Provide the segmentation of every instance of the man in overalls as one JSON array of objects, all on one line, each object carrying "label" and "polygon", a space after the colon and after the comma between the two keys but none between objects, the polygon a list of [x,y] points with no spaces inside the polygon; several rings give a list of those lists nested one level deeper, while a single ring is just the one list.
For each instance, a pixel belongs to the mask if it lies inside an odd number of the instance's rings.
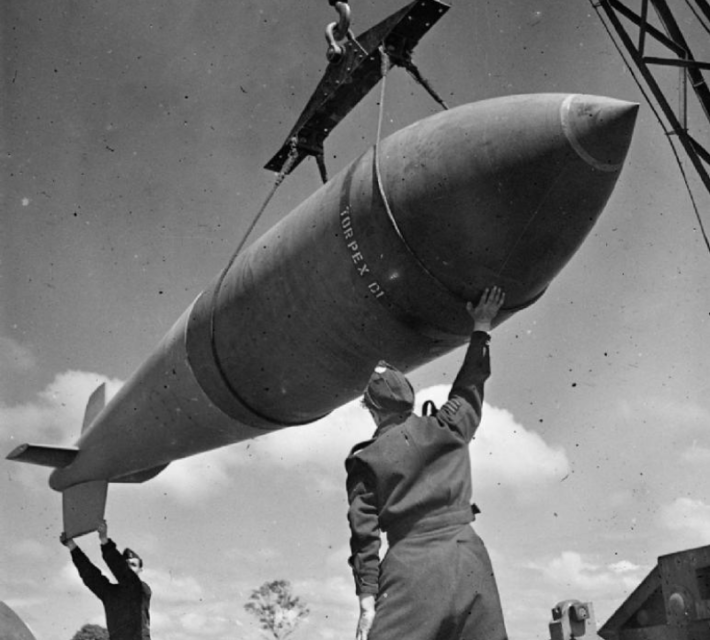
[{"label": "man in overalls", "polygon": [[118,582],[113,583],[90,561],[74,540],[62,533],[59,540],[71,551],[71,557],[85,585],[102,601],[105,611],[107,628],[110,640],[150,640],[150,610],[151,588],[139,578],[143,565],[142,559],[131,549],[126,548],[123,553],[119,552],[114,542],[108,536],[107,524],[104,520],[97,529],[100,540],[102,556]]},{"label": "man in overalls", "polygon": [[[351,532],[351,565],[360,602],[357,640],[490,640],[503,640],[507,637],[498,592],[489,556],[482,541],[470,525],[473,519],[470,457],[468,448],[481,419],[484,381],[490,376],[489,347],[491,323],[504,303],[504,293],[497,286],[485,290],[476,306],[469,302],[466,307],[475,324],[465,359],[445,403],[433,416],[421,417],[413,414],[414,394],[411,384],[401,372],[382,361],[375,369],[366,388],[363,401],[378,427],[372,439],[355,446],[346,460],[349,507],[348,516]],[[389,548],[380,565],[380,532],[386,532]]]}]

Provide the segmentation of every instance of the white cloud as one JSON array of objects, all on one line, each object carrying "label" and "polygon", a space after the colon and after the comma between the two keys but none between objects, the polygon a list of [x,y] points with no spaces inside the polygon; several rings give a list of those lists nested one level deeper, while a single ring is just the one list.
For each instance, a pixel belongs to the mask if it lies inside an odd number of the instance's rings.
[{"label": "white cloud", "polygon": [[37,399],[33,402],[14,406],[0,405],[0,437],[14,442],[18,445],[29,441],[38,441],[45,444],[66,444],[77,439],[80,434],[86,404],[91,394],[100,384],[105,382],[107,386],[107,401],[121,386],[123,382],[98,374],[71,370],[57,375],[47,387],[37,394]]},{"label": "white cloud", "polygon": [[642,568],[628,561],[621,561],[608,565],[601,565],[586,559],[580,553],[573,551],[563,551],[557,556],[550,559],[544,563],[530,563],[528,567],[537,570],[549,584],[553,585],[559,591],[582,594],[585,600],[606,599],[613,593],[623,593],[635,588],[646,573]]},{"label": "white cloud", "polygon": [[608,587],[613,578],[611,574],[600,570],[599,566],[585,561],[579,553],[571,551],[564,551],[559,556],[554,558],[545,566],[538,567],[545,577],[552,581],[563,585],[567,588],[576,589],[595,590]]},{"label": "white cloud", "polygon": [[262,461],[292,467],[306,462],[330,466],[335,462],[340,466],[354,444],[370,437],[374,431],[374,424],[368,412],[360,407],[359,399],[348,403],[334,411],[329,415],[313,424],[285,429],[263,437],[253,443],[255,456],[259,456]]},{"label": "white cloud", "polygon": [[[354,444],[370,437],[374,429],[371,416],[359,406],[359,401],[352,401],[316,423],[272,432],[253,440],[174,462],[147,486],[181,502],[193,504],[230,486],[233,467],[252,464],[292,468],[306,464],[321,492],[340,491],[343,461]],[[551,447],[537,434],[517,423],[510,412],[485,404],[482,424],[471,448],[475,479],[479,488],[503,483],[510,488],[522,490],[563,477],[570,469],[563,450]],[[28,441],[65,444],[78,438],[87,398],[101,382],[107,382],[107,397],[113,396],[123,383],[98,374],[76,371],[68,371],[58,375],[39,395],[35,402],[13,407],[0,407],[0,433],[17,444]],[[419,400],[432,399],[440,406],[446,399],[450,387],[440,385],[420,391]]]},{"label": "white cloud", "polygon": [[168,640],[191,640],[196,637],[232,638],[236,635],[243,638],[259,638],[259,633],[255,629],[253,633],[243,633],[239,628],[245,625],[239,617],[246,618],[247,614],[242,609],[242,605],[237,605],[230,594],[221,593],[217,598],[214,594],[206,593],[198,599],[180,602],[160,600],[158,591],[151,582],[154,594],[151,604],[151,629],[152,633]]},{"label": "white cloud", "polygon": [[86,589],[73,562],[69,559],[67,560],[53,580],[54,589],[62,593],[72,593],[70,594],[84,593]]},{"label": "white cloud", "polygon": [[699,427],[705,429],[710,422],[710,415],[705,408],[695,403],[687,401],[678,401],[669,397],[645,397],[625,401],[620,404],[620,412],[623,419],[631,423],[642,424],[647,421],[672,425],[674,432],[682,428],[693,429]]},{"label": "white cloud", "polygon": [[549,446],[539,434],[527,430],[517,422],[509,411],[485,405],[482,422],[476,437],[471,446],[473,466],[479,486],[485,486],[487,482],[496,484],[500,482],[523,491],[532,486],[561,480],[570,470],[568,459],[562,448]]},{"label": "white cloud", "polygon": [[[372,419],[356,400],[344,405],[316,423],[276,431],[254,440],[174,462],[150,484],[182,502],[192,503],[229,486],[232,468],[249,464],[290,468],[307,465],[313,481],[322,492],[341,492],[342,464],[353,445],[370,437],[374,430]],[[471,446],[472,466],[477,487],[481,490],[503,484],[510,489],[525,493],[537,486],[559,480],[569,472],[569,463],[563,449],[549,446],[537,433],[528,430],[518,423],[509,411],[484,404],[482,423]],[[440,407],[446,400],[450,386],[438,385],[419,392],[418,412],[426,399],[431,399]]]},{"label": "white cloud", "polygon": [[[37,394],[37,398],[32,402],[10,406],[0,402],[0,437],[6,455],[15,447],[25,443],[57,445],[67,445],[76,441],[80,435],[86,404],[92,392],[103,382],[107,384],[107,401],[122,386],[122,382],[99,374],[77,371],[68,371],[57,375],[47,387]],[[48,469],[34,465],[12,463],[12,477],[27,487],[46,489]]]},{"label": "white cloud", "polygon": [[296,582],[294,586],[296,593],[303,593],[305,600],[317,607],[321,607],[325,610],[335,611],[336,610],[356,612],[358,607],[354,591],[354,580],[340,576],[334,576],[323,580],[313,580]]},{"label": "white cloud", "polygon": [[164,631],[173,625],[173,617],[170,612],[158,609],[157,607],[153,606],[150,611],[150,621],[151,631],[153,635],[157,635],[156,632],[160,632],[162,637],[166,635]]},{"label": "white cloud", "polygon": [[221,634],[227,631],[230,625],[230,621],[225,617],[217,615],[213,612],[189,612],[179,617],[181,626],[188,632],[192,633],[201,637]]},{"label": "white cloud", "polygon": [[610,564],[609,568],[613,573],[618,574],[623,574],[640,571],[642,569],[640,566],[633,563],[627,560],[622,560],[615,563]]},{"label": "white cloud", "polygon": [[684,497],[680,497],[670,504],[664,506],[660,509],[658,518],[661,525],[667,529],[680,533],[687,539],[689,544],[707,544],[710,539],[710,506],[702,501]]},{"label": "white cloud", "polygon": [[[526,492],[533,487],[562,479],[570,470],[569,462],[563,448],[549,446],[539,434],[528,430],[516,421],[514,417],[509,411],[484,403],[481,423],[470,447],[473,473],[477,489],[481,490],[503,484],[508,488],[522,492]],[[422,391],[418,397],[432,399],[439,406],[445,402],[449,391],[449,386],[439,385]]]},{"label": "white cloud", "polygon": [[301,596],[310,609],[310,615],[306,622],[311,624],[313,628],[308,635],[312,636],[317,633],[320,638],[350,637],[354,635],[358,614],[358,601],[354,591],[354,583],[348,578],[341,576],[333,576],[325,579],[314,579],[297,581],[293,583],[294,594]]},{"label": "white cloud", "polygon": [[362,409],[357,401],[353,401],[336,410],[326,417],[310,425],[289,428],[269,433],[256,439],[174,462],[151,483],[181,502],[193,503],[231,485],[230,470],[237,466],[252,465],[294,468],[300,465],[308,465],[314,491],[329,493],[342,491],[342,485],[332,478],[341,472],[343,463],[351,447],[356,443],[371,436],[375,428],[368,413]]},{"label": "white cloud", "polygon": [[[212,590],[206,576],[204,589],[195,579],[185,576],[171,576],[165,572],[146,570],[144,577],[153,590],[153,599],[151,607],[151,626],[155,634],[170,640],[186,640],[198,635],[219,638],[240,637],[246,640],[255,640],[263,636],[254,617],[244,610],[243,606],[258,581],[245,583],[237,579],[230,581],[228,589],[223,585],[217,590]],[[293,635],[294,639],[309,637],[332,638],[351,635],[355,627],[358,607],[353,584],[348,575],[329,575],[325,574],[292,581],[293,593],[301,598],[311,612],[309,617]],[[241,573],[248,574],[250,570],[243,564],[239,564]],[[244,561],[258,564],[258,558],[245,557]],[[234,560],[234,554],[227,552],[224,556]]]},{"label": "white cloud", "polygon": [[[315,482],[324,492],[341,491],[342,464],[354,444],[371,437],[374,427],[371,416],[359,406],[359,401],[352,401],[316,423],[273,432],[251,441],[175,462],[153,481],[173,497],[186,502],[193,502],[230,485],[230,467],[252,464],[292,468],[307,464]],[[559,480],[569,472],[569,463],[563,449],[549,446],[540,436],[517,423],[511,412],[484,404],[482,423],[471,446],[472,465],[477,487],[482,489],[503,483],[510,489],[527,492],[533,487]],[[431,399],[439,406],[445,403],[450,387],[440,385],[421,390],[417,410],[426,399]]]},{"label": "white cloud", "polygon": [[198,580],[191,576],[175,574],[147,567],[141,576],[143,580],[151,586],[156,602],[176,604],[197,602],[205,598],[205,592]]},{"label": "white cloud", "polygon": [[227,550],[224,554],[225,558],[238,561],[243,564],[262,565],[283,556],[282,552],[278,549],[271,547],[265,547],[260,545],[257,549],[237,547]]},{"label": "white cloud", "polygon": [[228,487],[230,483],[229,468],[235,464],[238,456],[234,447],[228,447],[172,462],[168,467],[145,487],[162,493],[182,503],[195,504],[205,497],[220,491]]}]

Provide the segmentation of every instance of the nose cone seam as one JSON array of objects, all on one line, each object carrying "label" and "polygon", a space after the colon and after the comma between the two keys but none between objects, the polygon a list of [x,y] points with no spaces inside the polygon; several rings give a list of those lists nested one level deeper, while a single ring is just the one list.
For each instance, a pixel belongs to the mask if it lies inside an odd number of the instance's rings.
[{"label": "nose cone seam", "polygon": [[[605,172],[617,172],[622,168],[633,130],[638,109],[638,104],[618,100],[573,94],[566,97],[560,107],[560,120],[565,137],[580,158],[595,169]],[[589,144],[585,145],[585,136],[588,131],[594,131],[595,143],[591,149]],[[602,150],[605,157],[600,158]]]}]

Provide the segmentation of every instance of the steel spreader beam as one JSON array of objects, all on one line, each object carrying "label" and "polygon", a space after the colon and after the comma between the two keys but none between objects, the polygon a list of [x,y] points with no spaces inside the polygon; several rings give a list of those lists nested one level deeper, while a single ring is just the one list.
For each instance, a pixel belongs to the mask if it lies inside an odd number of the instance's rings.
[{"label": "steel spreader beam", "polygon": [[384,49],[391,63],[398,64],[409,60],[413,49],[434,24],[449,10],[450,6],[439,0],[416,0],[359,36],[353,41],[347,40],[343,45],[343,56],[337,61],[330,62],[323,77],[281,148],[264,167],[270,171],[281,172],[292,151],[297,154],[295,160],[288,165],[286,172],[290,173],[306,156],[311,155],[317,157],[324,179],[323,148],[325,139],[337,125],[383,77],[383,67],[380,46]]}]

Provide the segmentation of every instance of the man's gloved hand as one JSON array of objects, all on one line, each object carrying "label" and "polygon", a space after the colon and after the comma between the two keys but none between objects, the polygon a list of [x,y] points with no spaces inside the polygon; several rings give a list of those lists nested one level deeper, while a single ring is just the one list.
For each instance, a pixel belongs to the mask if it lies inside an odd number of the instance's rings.
[{"label": "man's gloved hand", "polygon": [[100,540],[101,545],[108,543],[107,523],[106,520],[102,520],[102,522],[98,525],[97,530]]},{"label": "man's gloved hand", "polygon": [[62,532],[59,538],[60,542],[71,551],[78,546],[76,544],[72,538],[67,537],[66,532]]},{"label": "man's gloved hand", "polygon": [[375,617],[375,597],[370,594],[365,594],[360,596],[360,614],[357,627],[356,636],[356,640],[367,640],[371,628]]}]

